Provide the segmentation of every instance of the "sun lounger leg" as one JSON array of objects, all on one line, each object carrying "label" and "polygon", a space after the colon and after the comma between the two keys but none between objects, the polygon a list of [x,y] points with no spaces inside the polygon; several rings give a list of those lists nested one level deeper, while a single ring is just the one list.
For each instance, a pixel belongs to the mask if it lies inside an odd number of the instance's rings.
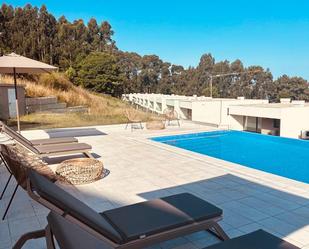
[{"label": "sun lounger leg", "polygon": [[11,172],[9,167],[8,167],[7,163],[1,153],[0,151],[0,157],[5,167],[6,167],[10,174],[12,174],[12,172]]},{"label": "sun lounger leg", "polygon": [[0,197],[0,201],[3,197],[5,192],[12,177],[12,175],[11,173],[8,179],[2,192]]},{"label": "sun lounger leg", "polygon": [[47,249],[53,249],[57,248],[55,246],[53,235],[53,234],[49,225],[48,225],[45,230],[46,239],[46,243]]},{"label": "sun lounger leg", "polygon": [[213,224],[211,229],[208,229],[208,232],[212,233],[214,235],[218,238],[223,241],[231,239],[228,236],[221,227],[218,223],[215,223]]},{"label": "sun lounger leg", "polygon": [[45,230],[43,229],[44,230],[39,230],[27,233],[21,236],[12,248],[13,249],[18,249],[22,248],[26,241],[30,240],[31,239],[35,239],[45,237]]},{"label": "sun lounger leg", "polygon": [[16,184],[16,186],[12,195],[6,209],[2,218],[2,220],[4,220],[10,207],[14,197],[17,191],[19,184]]},{"label": "sun lounger leg", "polygon": [[83,153],[86,157],[90,158],[94,158],[90,152],[85,152]]}]

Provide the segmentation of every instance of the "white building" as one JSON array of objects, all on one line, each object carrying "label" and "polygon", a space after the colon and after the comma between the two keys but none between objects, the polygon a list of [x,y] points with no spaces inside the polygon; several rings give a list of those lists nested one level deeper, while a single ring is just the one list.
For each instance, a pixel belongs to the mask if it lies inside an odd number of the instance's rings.
[{"label": "white building", "polygon": [[199,122],[221,128],[259,132],[265,134],[279,135],[285,137],[296,138],[300,138],[302,131],[309,130],[309,105],[303,101],[290,101],[290,99],[282,99],[280,103],[271,103],[267,100],[247,99],[240,97],[236,99],[225,99],[204,97],[154,94],[140,94],[136,93],[123,95],[123,99],[149,110],[161,114],[168,108],[176,110],[179,115],[179,118],[191,120],[195,122]]}]

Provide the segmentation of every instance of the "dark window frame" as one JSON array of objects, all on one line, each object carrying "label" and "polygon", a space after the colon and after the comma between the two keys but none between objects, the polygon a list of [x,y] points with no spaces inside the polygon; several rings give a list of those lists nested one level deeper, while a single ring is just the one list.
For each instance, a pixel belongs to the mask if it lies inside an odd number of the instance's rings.
[{"label": "dark window frame", "polygon": [[276,128],[280,128],[280,119],[273,119],[273,127]]}]

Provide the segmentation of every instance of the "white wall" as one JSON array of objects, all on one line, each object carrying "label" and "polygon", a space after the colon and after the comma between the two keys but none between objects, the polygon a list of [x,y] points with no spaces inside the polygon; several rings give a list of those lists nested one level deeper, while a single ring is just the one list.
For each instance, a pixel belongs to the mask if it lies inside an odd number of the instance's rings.
[{"label": "white wall", "polygon": [[280,136],[294,138],[299,138],[300,134],[302,130],[309,130],[309,107],[303,107],[299,106],[301,107],[287,108],[283,109],[282,112],[280,130]]},{"label": "white wall", "polygon": [[210,124],[213,124],[218,125],[220,122],[220,102],[218,101],[196,101],[192,102],[192,121],[203,122]]},{"label": "white wall", "polygon": [[270,107],[262,107],[252,106],[234,105],[236,106],[231,106],[229,109],[229,113],[232,115],[238,115],[256,117],[271,118],[280,119],[281,115],[281,112],[282,108]]},{"label": "white wall", "polygon": [[235,115],[230,115],[229,118],[229,128],[233,130],[240,130],[240,131],[244,129],[243,124],[243,118],[244,118],[243,116]]},{"label": "white wall", "polygon": [[[195,121],[204,122],[210,124],[217,125],[215,126],[229,127],[233,125],[239,129],[239,124],[238,120],[234,120],[230,118],[231,110],[233,108],[236,110],[243,109],[241,105],[245,105],[245,108],[248,108],[248,105],[257,104],[268,103],[268,100],[247,100],[225,99],[211,99],[213,100],[199,101],[192,102],[192,120]],[[243,115],[241,111],[235,113],[231,113],[239,116]],[[233,124],[229,123],[232,122]]]}]

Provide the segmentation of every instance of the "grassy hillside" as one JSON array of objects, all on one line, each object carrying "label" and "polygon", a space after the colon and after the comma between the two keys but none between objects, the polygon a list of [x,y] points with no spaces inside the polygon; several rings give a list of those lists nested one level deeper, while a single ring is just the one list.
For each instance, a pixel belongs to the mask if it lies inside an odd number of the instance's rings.
[{"label": "grassy hillside", "polygon": [[[18,79],[18,83],[24,85],[26,90],[26,95],[29,97],[33,97],[56,96],[59,102],[64,102],[68,104],[68,106],[87,106],[89,109],[89,113],[67,113],[63,114],[45,113],[34,113],[21,117],[22,125],[22,129],[37,128],[45,128],[68,127],[110,124],[125,123],[127,120],[125,114],[126,109],[130,111],[137,118],[146,121],[155,117],[148,113],[142,111],[138,111],[119,99],[103,94],[94,93],[80,87],[74,86],[64,75],[57,73],[41,75],[36,81],[31,81],[22,79]],[[1,80],[4,83],[12,83],[12,77],[2,77]],[[10,123],[15,123],[15,120],[11,120]]]}]

